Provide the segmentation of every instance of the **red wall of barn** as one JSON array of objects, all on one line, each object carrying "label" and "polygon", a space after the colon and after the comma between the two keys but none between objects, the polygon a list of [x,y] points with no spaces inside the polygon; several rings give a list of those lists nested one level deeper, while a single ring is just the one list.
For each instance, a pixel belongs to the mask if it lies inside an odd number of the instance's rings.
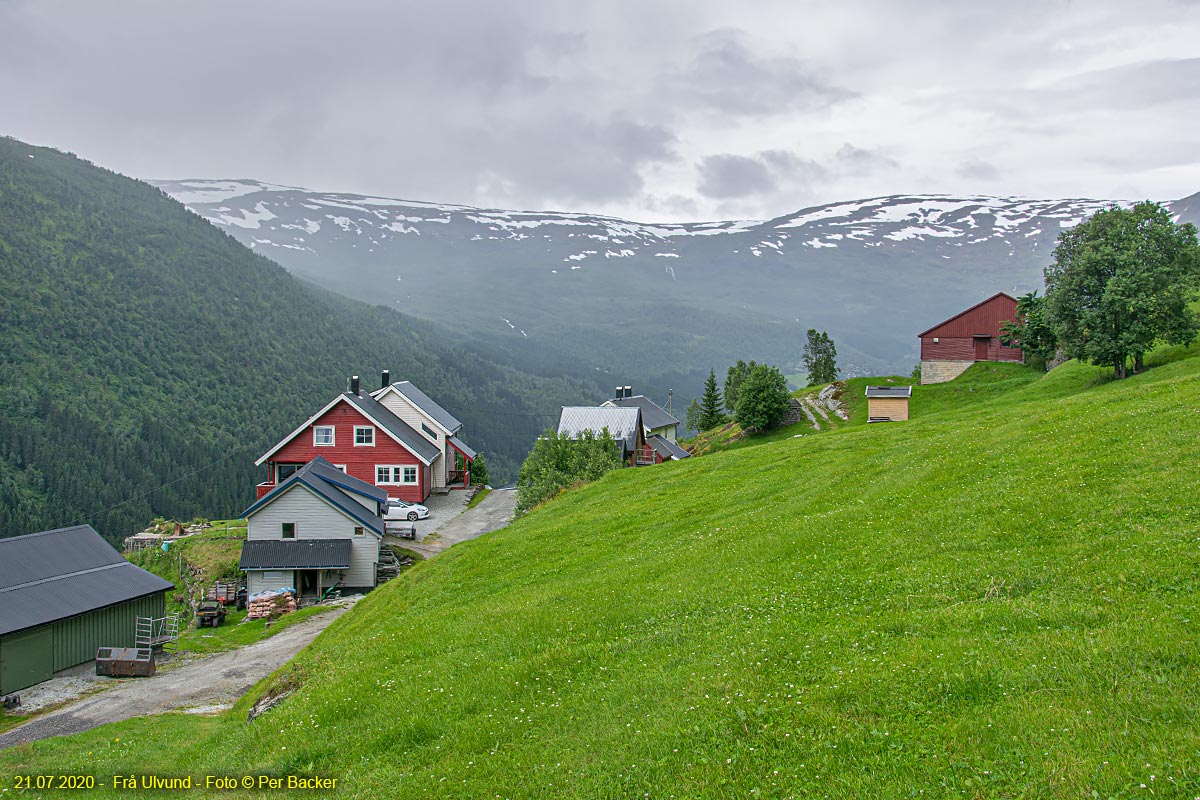
[{"label": "red wall of barn", "polygon": [[[418,465],[418,484],[401,486],[393,485],[381,485],[388,495],[413,502],[420,502],[427,498],[431,484],[430,468],[424,465],[409,451],[343,401],[337,405],[301,432],[271,457],[271,462],[286,463],[306,463],[319,456],[336,465],[345,465],[347,473],[371,484],[376,484],[376,465]],[[354,446],[354,428],[357,424],[376,427],[374,447]],[[314,446],[312,427],[331,425],[335,427],[334,446]]]},{"label": "red wall of barn", "polygon": [[[921,360],[975,360],[974,334],[982,334],[990,337],[987,360],[994,361],[1023,361],[1022,350],[1002,346],[999,340],[1001,323],[1015,318],[1017,302],[1008,296],[1001,295],[993,298],[979,306],[934,328],[921,336]],[[934,338],[940,339],[936,344]]]}]

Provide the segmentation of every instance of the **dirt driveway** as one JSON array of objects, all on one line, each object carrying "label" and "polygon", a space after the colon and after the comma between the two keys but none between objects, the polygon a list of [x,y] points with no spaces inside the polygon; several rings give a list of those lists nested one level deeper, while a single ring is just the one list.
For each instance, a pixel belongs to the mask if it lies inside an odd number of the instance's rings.
[{"label": "dirt driveway", "polygon": [[440,524],[432,534],[420,536],[416,542],[390,538],[386,542],[419,552],[427,558],[445,550],[457,543],[472,539],[505,526],[513,519],[516,500],[516,491],[500,489],[494,490],[477,505]]},{"label": "dirt driveway", "polygon": [[34,719],[0,735],[0,750],[17,745],[50,737],[78,733],[107,723],[184,708],[211,707],[213,711],[228,707],[259,681],[283,665],[351,606],[347,604],[294,625],[267,639],[230,651],[194,660],[176,669],[166,669],[150,678],[125,680],[110,688]]}]

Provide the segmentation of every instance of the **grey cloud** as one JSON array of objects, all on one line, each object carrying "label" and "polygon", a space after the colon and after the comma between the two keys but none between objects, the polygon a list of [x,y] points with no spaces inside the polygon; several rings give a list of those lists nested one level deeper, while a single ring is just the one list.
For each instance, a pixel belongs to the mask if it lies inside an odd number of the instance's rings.
[{"label": "grey cloud", "polygon": [[988,182],[998,179],[1001,175],[1000,170],[992,163],[976,158],[961,163],[955,171],[957,175],[973,180]]},{"label": "grey cloud", "polygon": [[700,179],[698,191],[705,196],[718,199],[743,197],[770,192],[776,188],[776,183],[769,168],[762,160],[732,154],[719,154],[706,157],[699,163]]},{"label": "grey cloud", "polygon": [[845,143],[836,153],[833,160],[835,167],[841,172],[852,175],[864,175],[871,174],[880,170],[894,168],[899,166],[895,160],[877,150],[870,150],[857,147],[849,143]]},{"label": "grey cloud", "polygon": [[1143,109],[1161,104],[1183,101],[1193,103],[1200,92],[1200,58],[1159,60],[1091,72],[1056,83],[1044,92],[1054,105],[1061,107],[1084,109],[1108,108],[1119,109]]},{"label": "grey cloud", "polygon": [[829,83],[796,58],[762,56],[751,51],[743,42],[742,32],[723,28],[699,38],[699,50],[686,68],[665,78],[663,86],[665,102],[690,106],[699,105],[713,111],[760,117],[824,109],[855,96],[852,92]]}]

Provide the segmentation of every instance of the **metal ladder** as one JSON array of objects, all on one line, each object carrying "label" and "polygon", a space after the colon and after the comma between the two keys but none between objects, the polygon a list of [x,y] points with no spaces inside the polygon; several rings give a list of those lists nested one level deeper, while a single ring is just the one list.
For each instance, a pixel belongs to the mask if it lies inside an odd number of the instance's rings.
[{"label": "metal ladder", "polygon": [[152,647],[154,627],[154,619],[150,617],[140,617],[136,617],[135,634],[136,661],[149,662],[152,656]]}]

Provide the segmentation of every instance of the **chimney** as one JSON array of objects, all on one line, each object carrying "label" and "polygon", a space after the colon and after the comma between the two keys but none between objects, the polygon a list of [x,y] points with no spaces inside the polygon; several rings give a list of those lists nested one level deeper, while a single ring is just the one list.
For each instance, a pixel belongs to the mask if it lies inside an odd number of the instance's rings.
[{"label": "chimney", "polygon": [[350,394],[357,396],[361,396],[360,387],[360,379],[358,375],[352,375],[350,381]]},{"label": "chimney", "polygon": [[390,375],[390,370],[383,370],[381,374],[381,388],[386,388],[391,384]]},{"label": "chimney", "polygon": [[616,386],[614,389],[614,399],[623,399],[623,390],[621,386]]},{"label": "chimney", "polygon": [[632,387],[627,384],[624,388],[624,398],[632,398]]}]

